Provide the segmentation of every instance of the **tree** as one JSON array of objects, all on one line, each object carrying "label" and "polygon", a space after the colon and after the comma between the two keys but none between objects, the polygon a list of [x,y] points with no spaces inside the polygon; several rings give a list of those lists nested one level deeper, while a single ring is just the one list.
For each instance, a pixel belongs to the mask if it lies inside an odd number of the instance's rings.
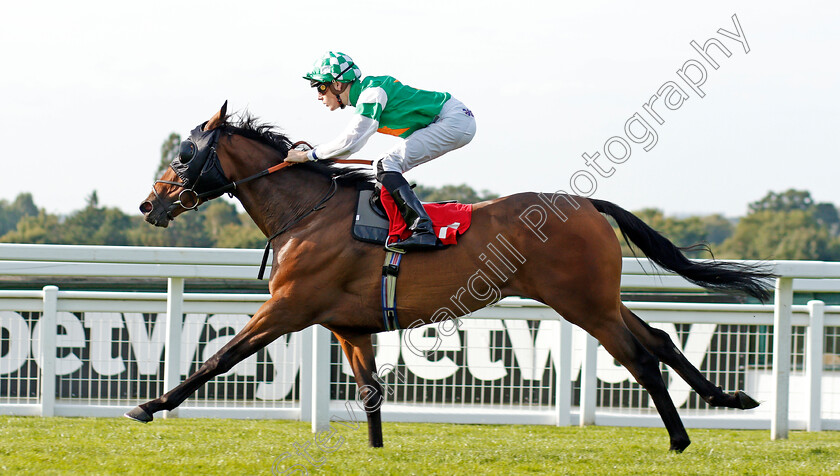
[{"label": "tree", "polygon": [[840,235],[840,213],[839,215],[837,209],[832,203],[817,203],[814,207],[813,213],[816,221],[826,227],[830,233],[834,236]]},{"label": "tree", "polygon": [[732,220],[730,220],[719,214],[710,215],[704,216],[700,218],[704,225],[706,230],[706,241],[711,244],[721,244],[734,233],[734,229],[735,227]]},{"label": "tree", "polygon": [[140,246],[202,247],[214,247],[214,242],[206,230],[204,214],[193,211],[180,214],[175,220],[171,221],[167,228],[159,228],[147,223],[140,217],[136,217],[135,225],[127,236],[128,244]]},{"label": "tree", "polygon": [[835,206],[830,203],[815,203],[809,191],[790,189],[782,193],[770,192],[761,199],[750,204],[748,215],[739,221],[731,238],[724,243],[725,256],[731,258],[754,259],[792,259],[835,260],[840,259],[840,217]]},{"label": "tree", "polygon": [[15,230],[9,232],[0,238],[0,241],[8,243],[60,244],[59,220],[58,216],[46,213],[43,209],[35,216],[24,216],[17,222]]},{"label": "tree", "polygon": [[86,198],[86,208],[96,208],[99,206],[99,202],[98,195],[96,191],[97,190],[93,190],[91,194]]},{"label": "tree", "polygon": [[161,158],[155,173],[154,180],[159,179],[166,170],[179,151],[182,140],[180,135],[174,132],[173,131],[161,145]]},{"label": "tree", "polygon": [[129,245],[134,246],[155,246],[159,247],[168,246],[176,246],[175,240],[176,236],[168,232],[171,230],[156,227],[146,222],[140,216],[131,218],[132,224],[130,228],[126,233],[126,237]]},{"label": "tree", "polygon": [[127,231],[131,228],[131,218],[116,208],[106,208],[101,210],[102,218],[98,229],[93,232],[91,239],[93,243],[97,244],[117,246],[123,246],[128,245]]},{"label": "tree", "polygon": [[249,218],[248,223],[238,225],[232,224],[225,225],[221,230],[214,246],[226,248],[233,248],[260,249],[264,247],[266,243],[266,237],[253,222],[252,223]]},{"label": "tree", "polygon": [[20,193],[12,203],[8,203],[4,200],[0,200],[0,237],[11,231],[16,229],[18,222],[24,217],[33,217],[39,215],[39,210],[35,205],[31,193]]},{"label": "tree", "polygon": [[35,204],[31,193],[21,193],[16,197],[15,201],[11,204],[10,208],[23,216],[34,216],[38,215],[39,211]]},{"label": "tree", "polygon": [[[691,216],[684,218],[666,217],[660,209],[648,208],[633,212],[638,217],[651,227],[663,235],[679,247],[688,247],[699,244],[705,244],[712,245],[721,243],[733,233],[733,225],[721,215],[697,216]],[[638,255],[638,250],[634,253],[623,238],[620,231],[611,219],[610,221],[617,235],[620,238],[623,256],[631,256]],[[709,257],[707,251],[703,250],[686,251],[686,255],[693,258],[702,258]],[[712,247],[712,252],[717,252],[716,247]]]},{"label": "tree", "polygon": [[100,227],[104,219],[103,210],[98,208],[89,206],[81,210],[74,212],[63,221],[59,230],[58,242],[69,244],[89,244],[87,245],[99,244],[93,241],[93,236]]},{"label": "tree", "polygon": [[813,199],[808,191],[803,191],[792,189],[787,190],[787,191],[780,193],[770,191],[765,197],[748,205],[750,213],[764,211],[764,210],[777,211],[806,210],[810,209],[814,204]]},{"label": "tree", "polygon": [[205,216],[205,229],[214,243],[214,246],[228,248],[261,248],[265,245],[266,237],[246,213],[238,213],[235,206],[231,203],[224,200],[216,200],[211,202],[201,211]]},{"label": "tree", "polygon": [[459,185],[445,185],[439,188],[429,186],[417,185],[414,190],[420,200],[426,202],[435,202],[440,201],[455,200],[461,203],[475,203],[486,200],[498,198],[498,195],[485,190],[478,192],[466,184]]},{"label": "tree", "polygon": [[811,210],[791,209],[784,211],[766,209],[751,213],[740,220],[732,237],[723,244],[724,256],[729,258],[744,259],[788,259],[833,260],[840,258],[840,242],[829,234],[828,230],[817,222]]},{"label": "tree", "polygon": [[126,233],[131,226],[131,219],[118,209],[114,208],[99,207],[98,193],[94,190],[86,199],[86,206],[81,210],[72,213],[61,225],[59,232],[59,242],[69,244],[110,245],[128,245]]},{"label": "tree", "polygon": [[209,236],[215,241],[220,235],[221,230],[228,225],[240,225],[241,223],[235,205],[232,204],[220,198],[202,206],[200,213],[204,214],[204,220],[205,228]]}]

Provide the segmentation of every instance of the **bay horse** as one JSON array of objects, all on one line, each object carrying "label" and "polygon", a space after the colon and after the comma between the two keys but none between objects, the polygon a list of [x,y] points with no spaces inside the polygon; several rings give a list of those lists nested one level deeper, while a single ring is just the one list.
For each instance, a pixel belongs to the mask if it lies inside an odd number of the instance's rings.
[{"label": "bay horse", "polygon": [[[742,391],[727,393],[712,383],[682,355],[666,333],[650,326],[621,303],[620,286],[622,260],[618,237],[603,214],[613,217],[627,241],[633,243],[654,263],[708,289],[752,295],[764,301],[769,295],[767,280],[774,275],[764,268],[716,261],[690,261],[679,248],[628,211],[607,201],[562,194],[522,193],[474,204],[471,229],[459,238],[459,244],[444,249],[409,253],[403,258],[397,295],[399,327],[404,329],[438,321],[441,309],[460,308],[459,316],[478,310],[505,296],[519,296],[545,303],[567,320],[593,335],[649,394],[670,436],[670,450],[682,452],[691,442],[668,392],[659,368],[660,361],[672,368],[711,406],[750,409],[759,404]],[[160,397],[133,408],[126,417],[149,423],[157,411],[174,409],[200,387],[281,336],[318,324],[334,333],[351,365],[367,415],[370,447],[383,446],[381,423],[382,388],[377,378],[371,334],[387,330],[382,318],[380,287],[384,252],[381,246],[355,241],[348,232],[354,216],[358,183],[372,181],[372,175],[361,167],[341,167],[320,161],[288,166],[283,161],[292,144],[285,136],[247,114],[236,123],[229,123],[225,104],[209,121],[196,128],[140,208],[147,222],[165,228],[176,216],[226,191],[234,195],[267,238],[273,251],[269,281],[270,297],[236,336],[183,382]],[[506,264],[489,260],[488,244],[499,243],[500,236],[518,259]],[[486,291],[476,291],[474,278],[470,292],[458,292],[481,270]],[[535,207],[542,207],[544,214],[539,230],[526,224]],[[222,189],[208,190],[219,183]],[[459,306],[452,306],[457,294]]]}]

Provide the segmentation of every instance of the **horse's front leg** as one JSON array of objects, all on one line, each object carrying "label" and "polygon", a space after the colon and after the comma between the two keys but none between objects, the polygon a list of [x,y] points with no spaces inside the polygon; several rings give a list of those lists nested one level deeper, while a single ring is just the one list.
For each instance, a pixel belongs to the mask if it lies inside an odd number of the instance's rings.
[{"label": "horse's front leg", "polygon": [[202,365],[199,369],[180,384],[160,397],[140,405],[125,414],[126,417],[145,423],[152,421],[154,413],[163,410],[173,410],[209,380],[230,370],[238,363],[247,358],[273,341],[283,335],[303,329],[310,324],[310,319],[299,317],[299,313],[290,313],[280,300],[272,298],[263,305],[240,332],[228,343]]},{"label": "horse's front leg", "polygon": [[384,401],[383,389],[378,381],[371,336],[370,334],[354,338],[348,341],[336,334],[349,361],[353,370],[358,389],[357,400],[363,403],[368,422],[369,446],[374,447],[383,447],[381,416],[381,406]]}]

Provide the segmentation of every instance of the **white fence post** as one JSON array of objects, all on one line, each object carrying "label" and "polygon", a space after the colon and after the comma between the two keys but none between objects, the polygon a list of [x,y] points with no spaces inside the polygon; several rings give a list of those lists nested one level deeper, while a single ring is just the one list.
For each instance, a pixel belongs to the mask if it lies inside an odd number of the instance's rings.
[{"label": "white fence post", "polygon": [[40,378],[41,416],[54,416],[54,411],[56,395],[56,362],[57,314],[58,286],[44,286],[43,291],[43,311],[40,318]]},{"label": "white fence post", "polygon": [[559,336],[555,337],[559,340],[559,357],[558,355],[559,366],[556,370],[557,374],[555,388],[555,394],[557,426],[567,426],[571,424],[571,400],[572,394],[571,371],[572,349],[572,325],[564,319],[560,317],[557,327]]},{"label": "white fence post", "polygon": [[585,340],[584,355],[582,367],[579,426],[595,425],[595,413],[597,401],[597,351],[599,343],[596,339],[587,333]]},{"label": "white fence post", "polygon": [[773,379],[774,384],[773,393],[773,403],[771,419],[771,440],[788,438],[789,422],[789,387],[791,360],[791,322],[792,316],[793,282],[792,278],[781,277],[776,279],[774,305]]},{"label": "white fence post", "polygon": [[806,381],[808,382],[809,400],[807,424],[807,431],[821,431],[821,425],[822,421],[821,414],[823,360],[824,318],[824,301],[813,300],[808,302],[810,320],[807,337],[807,350],[805,366],[806,370]]},{"label": "white fence post", "polygon": [[300,417],[301,421],[308,422],[312,420],[313,404],[314,399],[312,382],[314,361],[313,336],[316,326],[311,326],[303,330],[299,331],[301,346],[301,365],[299,373],[300,379],[299,393]]},{"label": "white fence post", "polygon": [[329,429],[330,380],[331,334],[327,329],[319,325],[313,326],[312,353],[312,393],[311,422],[312,432],[317,432]]},{"label": "white fence post", "polygon": [[[181,353],[181,340],[183,321],[184,278],[168,278],[167,299],[166,339],[164,351],[164,391],[169,391],[180,383]],[[178,417],[178,409],[163,412],[163,418]]]}]

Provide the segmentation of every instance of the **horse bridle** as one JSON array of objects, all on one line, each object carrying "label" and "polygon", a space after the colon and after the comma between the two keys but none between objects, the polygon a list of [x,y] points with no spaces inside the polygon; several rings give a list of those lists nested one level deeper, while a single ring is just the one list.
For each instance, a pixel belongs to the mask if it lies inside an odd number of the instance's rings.
[{"label": "horse bridle", "polygon": [[182,181],[155,180],[152,188],[155,198],[161,203],[161,197],[156,188],[157,184],[167,184],[182,188],[178,195],[178,199],[166,210],[167,218],[174,219],[172,213],[176,208],[180,207],[187,211],[197,209],[203,198],[212,199],[231,189],[235,189],[236,183],[231,183],[223,173],[216,150],[221,130],[217,128],[210,131],[203,130],[206,122],[201,124],[191,131],[189,138],[180,144],[178,154],[174,157],[169,166]]},{"label": "horse bridle", "polygon": [[[174,220],[172,213],[176,208],[181,207],[188,211],[197,209],[200,201],[199,196],[194,189],[186,188],[183,183],[173,182],[175,181],[156,180],[152,188],[155,198],[160,202],[161,198],[154,186],[160,183],[178,186],[184,188],[179,194],[177,200],[166,210],[166,215],[169,220]],[[184,205],[183,194],[192,194],[196,203],[192,206]]]},{"label": "horse bridle", "polygon": [[[184,188],[178,193],[178,198],[166,211],[167,218],[173,220],[172,212],[179,206],[188,211],[197,209],[202,199],[213,199],[225,193],[232,193],[242,184],[268,175],[295,164],[285,161],[238,181],[232,182],[224,175],[216,150],[220,133],[220,128],[209,131],[203,131],[206,122],[193,129],[189,138],[181,143],[179,153],[169,165],[183,182],[156,180],[152,187],[154,196],[161,203],[161,198],[154,185],[161,183]],[[263,279],[272,240],[295,225],[313,212],[323,209],[326,202],[336,193],[337,187],[336,177],[334,176],[327,192],[312,208],[296,217],[268,238],[257,279]],[[371,160],[338,159],[330,161],[336,163],[373,165]],[[219,185],[207,191],[197,191],[197,186],[202,177],[206,179],[204,183],[210,182],[210,186]],[[311,145],[303,140],[292,144],[292,149],[302,145],[310,149]],[[194,200],[194,204],[185,203],[186,200]]]}]

